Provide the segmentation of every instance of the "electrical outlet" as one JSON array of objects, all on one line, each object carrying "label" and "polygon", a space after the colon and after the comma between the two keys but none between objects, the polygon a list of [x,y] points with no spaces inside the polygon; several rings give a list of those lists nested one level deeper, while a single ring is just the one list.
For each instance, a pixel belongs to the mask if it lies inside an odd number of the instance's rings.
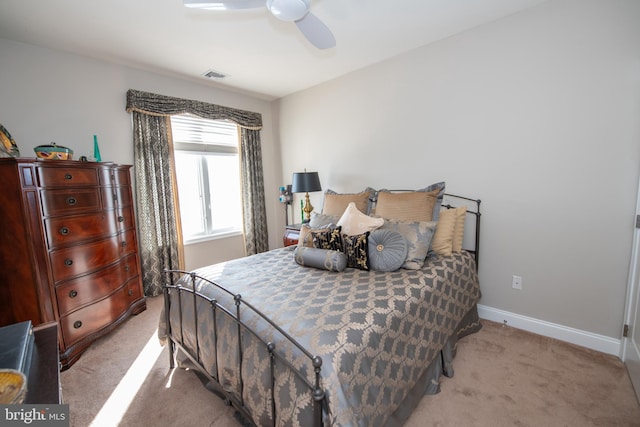
[{"label": "electrical outlet", "polygon": [[513,275],[512,278],[512,287],[513,289],[522,290],[522,278],[521,276]]}]

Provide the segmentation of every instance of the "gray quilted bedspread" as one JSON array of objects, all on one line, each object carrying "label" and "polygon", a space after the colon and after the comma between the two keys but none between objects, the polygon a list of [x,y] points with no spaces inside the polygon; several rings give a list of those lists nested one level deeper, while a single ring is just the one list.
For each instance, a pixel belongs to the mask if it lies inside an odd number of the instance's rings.
[{"label": "gray quilted bedspread", "polygon": [[[313,354],[322,357],[322,387],[326,390],[325,424],[340,426],[382,426],[407,395],[431,361],[436,357],[463,317],[478,301],[480,293],[474,258],[465,252],[448,257],[429,257],[422,270],[400,270],[388,273],[350,269],[337,273],[301,266],[295,263],[291,249],[284,248],[196,270],[197,274],[215,282],[246,300],[272,319]],[[242,376],[238,372],[237,330],[219,309],[215,316],[217,333],[213,332],[213,317],[210,306],[204,302],[197,303],[198,321],[193,316],[194,301],[182,296],[182,316],[185,321],[181,333],[177,327],[178,314],[176,296],[172,295],[171,321],[174,335],[195,353],[195,323],[200,337],[199,357],[207,370],[229,392],[241,399],[257,425],[271,425],[270,417],[272,401],[268,385],[270,381],[269,358],[265,347],[251,333],[243,333],[244,350]],[[278,425],[311,425],[311,397],[300,382],[287,373],[284,363],[276,363],[275,401]],[[274,341],[277,352],[282,354],[313,383],[313,370],[308,359],[263,321],[243,308],[241,318],[251,327],[256,329],[266,342]],[[231,310],[235,310],[232,297],[203,281],[198,281],[196,287],[200,292],[216,299]],[[190,287],[190,280],[180,279],[184,286]],[[218,345],[217,355],[213,350],[215,341]],[[239,397],[242,381],[244,393]]]}]

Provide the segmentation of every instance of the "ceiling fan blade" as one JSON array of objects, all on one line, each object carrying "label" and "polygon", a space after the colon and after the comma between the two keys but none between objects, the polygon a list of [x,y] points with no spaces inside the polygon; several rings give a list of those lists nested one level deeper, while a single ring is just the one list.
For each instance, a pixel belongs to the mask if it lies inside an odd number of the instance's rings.
[{"label": "ceiling fan blade", "polygon": [[265,6],[265,0],[228,0],[224,1],[204,0],[183,0],[183,5],[190,8],[213,10],[233,10],[257,8]]},{"label": "ceiling fan blade", "polygon": [[299,29],[308,40],[311,43],[318,49],[326,49],[335,47],[336,41],[334,36],[331,31],[321,20],[311,13],[307,13],[303,18],[295,22]]}]

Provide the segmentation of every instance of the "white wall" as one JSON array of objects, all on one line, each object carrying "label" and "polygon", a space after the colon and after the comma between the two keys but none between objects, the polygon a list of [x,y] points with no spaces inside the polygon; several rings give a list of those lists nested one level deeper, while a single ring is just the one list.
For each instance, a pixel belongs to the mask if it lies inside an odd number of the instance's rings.
[{"label": "white wall", "polygon": [[[66,53],[0,39],[0,121],[14,137],[23,157],[35,157],[32,147],[52,142],[72,148],[76,159],[83,155],[91,155],[93,151],[93,134],[98,136],[102,160],[128,164],[133,162],[132,128],[130,115],[125,111],[127,89],[134,89],[207,102],[261,113],[264,125],[261,132],[270,247],[282,246],[282,228],[284,224],[284,214],[277,200],[281,177],[279,145],[273,139],[271,103],[260,99],[189,82]],[[213,241],[208,245],[187,246],[185,251],[188,269],[245,255],[241,236]]]},{"label": "white wall", "polygon": [[[305,168],[319,172],[323,187],[351,193],[367,187],[418,188],[445,179],[448,192],[480,198],[483,202],[480,273],[483,305],[609,337],[620,338],[631,245],[640,156],[640,1],[554,0],[528,10],[419,49],[280,100],[274,114],[280,124],[276,134],[281,140],[283,177]],[[511,275],[523,276],[523,291],[511,289]],[[311,201],[320,211],[323,193],[314,193]]]}]

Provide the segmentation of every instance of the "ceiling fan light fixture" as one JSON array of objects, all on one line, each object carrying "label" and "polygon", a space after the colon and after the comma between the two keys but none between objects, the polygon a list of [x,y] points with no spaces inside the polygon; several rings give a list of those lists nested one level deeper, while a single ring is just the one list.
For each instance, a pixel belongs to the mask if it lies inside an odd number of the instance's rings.
[{"label": "ceiling fan light fixture", "polygon": [[297,21],[305,17],[309,11],[309,0],[267,0],[266,5],[267,9],[273,14],[273,16],[283,21]]}]

